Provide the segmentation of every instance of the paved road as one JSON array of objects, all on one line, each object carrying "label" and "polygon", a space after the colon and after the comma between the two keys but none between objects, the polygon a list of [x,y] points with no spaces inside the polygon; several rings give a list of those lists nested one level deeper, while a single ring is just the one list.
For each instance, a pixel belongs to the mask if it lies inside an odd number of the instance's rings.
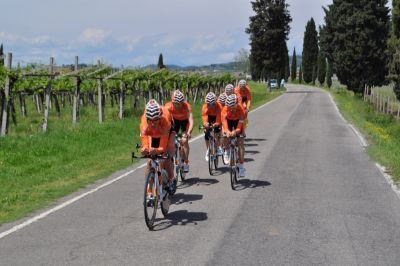
[{"label": "paved road", "polygon": [[[309,265],[314,264],[347,265],[400,265],[400,201],[363,149],[354,133],[338,115],[327,93],[319,90],[300,86],[288,86],[290,91],[271,104],[251,114],[246,145],[247,178],[240,180],[241,186],[239,191],[231,191],[228,174],[224,168],[218,176],[209,176],[204,158],[203,140],[192,143],[191,172],[186,183],[180,185],[168,218],[159,220],[154,232],[149,232],[144,224],[142,205],[143,169],[136,172],[0,240],[0,265],[145,265],[149,264],[178,265]],[[0,232],[9,229],[12,225],[0,226]]]}]

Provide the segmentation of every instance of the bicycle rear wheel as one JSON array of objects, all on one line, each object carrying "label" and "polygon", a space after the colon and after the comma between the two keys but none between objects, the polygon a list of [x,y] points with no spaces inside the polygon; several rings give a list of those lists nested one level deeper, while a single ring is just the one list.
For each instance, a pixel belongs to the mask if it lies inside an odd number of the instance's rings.
[{"label": "bicycle rear wheel", "polygon": [[154,172],[150,172],[147,176],[146,178],[144,190],[144,203],[143,201],[144,209],[144,215],[146,224],[150,231],[151,230],[152,230],[154,226],[158,204],[158,197],[157,193],[158,193],[155,181],[155,174]]},{"label": "bicycle rear wheel", "polygon": [[237,169],[236,162],[235,153],[233,149],[231,149],[230,152],[230,174],[231,186],[232,190],[234,190],[236,189],[237,179]]}]

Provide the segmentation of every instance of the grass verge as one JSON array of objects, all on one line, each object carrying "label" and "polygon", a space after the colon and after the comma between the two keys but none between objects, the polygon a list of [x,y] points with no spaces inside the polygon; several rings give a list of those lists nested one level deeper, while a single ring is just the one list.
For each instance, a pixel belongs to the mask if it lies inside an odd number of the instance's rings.
[{"label": "grass verge", "polygon": [[[54,201],[75,191],[97,180],[108,176],[115,171],[128,167],[131,163],[130,153],[134,146],[139,140],[138,131],[139,123],[138,114],[130,113],[130,117],[123,120],[116,119],[117,110],[108,110],[109,116],[115,120],[107,120],[102,124],[96,123],[96,111],[88,108],[87,112],[92,114],[93,120],[84,119],[75,127],[71,126],[69,110],[65,111],[59,119],[52,115],[48,134],[36,133],[37,125],[31,126],[41,116],[33,114],[28,118],[23,119],[19,117],[20,124],[19,128],[9,128],[14,134],[0,139],[0,225],[20,218],[33,211],[47,206]],[[251,83],[253,95],[252,109],[280,95],[282,91],[267,93],[265,84]],[[194,118],[196,122],[194,133],[199,134],[197,128],[201,119],[201,102],[193,105]],[[34,127],[34,131],[28,130]]]}]

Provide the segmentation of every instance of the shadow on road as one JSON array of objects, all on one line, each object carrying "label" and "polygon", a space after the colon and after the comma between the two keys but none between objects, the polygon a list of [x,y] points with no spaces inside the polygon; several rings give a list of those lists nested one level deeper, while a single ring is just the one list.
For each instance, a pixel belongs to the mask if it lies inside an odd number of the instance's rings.
[{"label": "shadow on road", "polygon": [[251,150],[245,150],[245,153],[252,154],[256,154],[261,153],[259,151]]},{"label": "shadow on road", "polygon": [[244,158],[245,163],[246,162],[250,162],[255,160],[251,158],[250,158]]},{"label": "shadow on road", "polygon": [[180,210],[178,211],[170,212],[165,219],[161,218],[156,220],[161,222],[152,229],[155,231],[159,231],[167,229],[172,226],[181,225],[179,226],[184,226],[190,224],[197,225],[199,221],[204,221],[208,219],[207,213],[201,212],[190,212],[186,210]]},{"label": "shadow on road", "polygon": [[200,200],[204,197],[202,196],[204,195],[194,194],[177,193],[173,196],[172,200],[172,204],[178,205],[184,203],[189,202],[191,205],[191,202]]},{"label": "shadow on road", "polygon": [[195,185],[198,186],[207,186],[215,184],[220,182],[216,179],[210,178],[204,178],[194,177],[190,177],[192,178],[187,178],[184,182],[180,182],[179,186],[178,184],[178,189],[182,189],[190,187]]},{"label": "shadow on road", "polygon": [[260,141],[265,141],[268,139],[260,138],[247,138],[246,137],[245,142]]},{"label": "shadow on road", "polygon": [[263,188],[271,185],[271,183],[267,181],[257,180],[243,179],[239,179],[238,181],[238,185],[236,188],[236,190],[242,190],[250,188]]},{"label": "shadow on road", "polygon": [[258,144],[253,143],[255,144],[251,143],[245,143],[244,145],[245,147],[258,146]]}]

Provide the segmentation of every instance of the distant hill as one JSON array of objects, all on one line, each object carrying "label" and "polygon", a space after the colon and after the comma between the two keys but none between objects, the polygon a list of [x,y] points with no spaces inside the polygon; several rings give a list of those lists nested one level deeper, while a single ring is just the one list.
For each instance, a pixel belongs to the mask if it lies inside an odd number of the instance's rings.
[{"label": "distant hill", "polygon": [[[230,63],[213,64],[201,66],[186,66],[170,65],[166,65],[167,70],[168,69],[180,71],[212,71],[233,72],[238,71],[237,67],[235,62],[228,62]],[[149,65],[145,66],[145,68],[156,69],[158,65],[154,64]]]},{"label": "distant hill", "polygon": [[[166,65],[167,69],[175,70],[180,71],[201,71],[216,72],[214,71],[223,72],[236,72],[240,71],[237,67],[235,62],[231,62],[227,63],[213,64],[201,66],[184,66],[184,67],[176,65]],[[297,56],[297,65],[299,68],[302,63],[302,58],[301,56]],[[145,68],[156,69],[157,69],[157,65],[156,64],[153,64],[145,66]],[[291,66],[292,56],[289,57],[290,64]]]}]

